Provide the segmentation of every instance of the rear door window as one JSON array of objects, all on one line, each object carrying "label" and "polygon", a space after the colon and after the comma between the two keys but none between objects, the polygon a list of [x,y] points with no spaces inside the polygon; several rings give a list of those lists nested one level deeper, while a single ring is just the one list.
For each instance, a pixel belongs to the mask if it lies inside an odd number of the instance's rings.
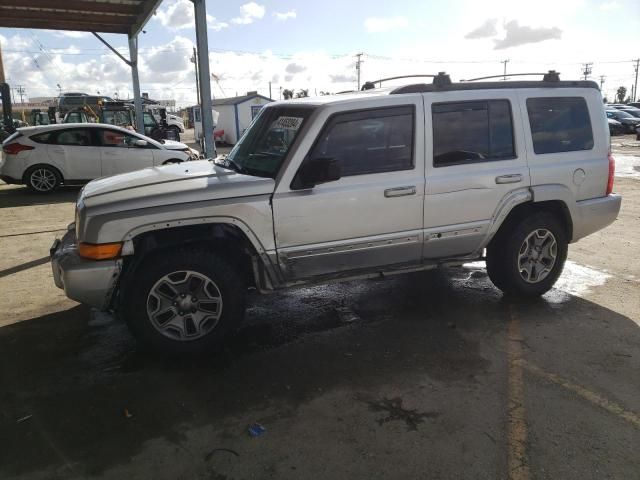
[{"label": "rear door window", "polygon": [[480,101],[441,103],[432,105],[433,129],[433,162],[435,167],[490,161],[511,159],[515,157],[515,150],[510,101],[506,100],[482,100]]},{"label": "rear door window", "polygon": [[64,130],[57,133],[52,143],[59,145],[74,146],[92,146],[93,142],[91,132],[87,129],[72,129],[68,130]]},{"label": "rear door window", "polygon": [[539,98],[529,98],[526,102],[534,150],[535,154],[542,154],[589,150],[595,146],[588,108],[585,99],[581,97],[541,97]]}]

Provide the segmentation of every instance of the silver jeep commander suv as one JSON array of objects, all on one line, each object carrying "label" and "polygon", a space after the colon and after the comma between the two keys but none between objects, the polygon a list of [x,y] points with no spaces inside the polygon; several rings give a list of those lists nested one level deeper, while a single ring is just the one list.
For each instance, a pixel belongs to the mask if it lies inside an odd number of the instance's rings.
[{"label": "silver jeep commander suv", "polygon": [[614,168],[606,118],[598,85],[589,81],[562,81],[552,72],[539,81],[452,83],[446,74],[435,75],[433,82],[273,103],[265,106],[230,153],[215,159],[152,168],[91,181],[78,196],[75,221],[61,240],[56,240],[51,250],[54,281],[71,299],[119,314],[142,344],[164,352],[181,353],[201,352],[220,345],[226,333],[237,327],[243,316],[247,287],[264,292],[298,285],[428,269],[486,257],[488,275],[496,286],[508,294],[541,295],[552,287],[563,269],[569,244],[612,223],[620,210],[621,198],[612,193]]}]

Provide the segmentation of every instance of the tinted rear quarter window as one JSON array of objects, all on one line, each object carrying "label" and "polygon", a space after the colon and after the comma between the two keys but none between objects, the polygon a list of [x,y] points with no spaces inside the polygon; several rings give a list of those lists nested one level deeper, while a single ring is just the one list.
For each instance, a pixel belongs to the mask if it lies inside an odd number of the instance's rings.
[{"label": "tinted rear quarter window", "polygon": [[46,132],[34,135],[31,136],[30,139],[35,142],[45,144],[52,143],[52,134],[55,132],[48,131],[50,132]]},{"label": "tinted rear quarter window", "polygon": [[534,150],[535,154],[542,154],[589,150],[594,146],[593,134],[587,105],[585,99],[581,97],[543,97],[539,98],[529,98],[526,102]]}]

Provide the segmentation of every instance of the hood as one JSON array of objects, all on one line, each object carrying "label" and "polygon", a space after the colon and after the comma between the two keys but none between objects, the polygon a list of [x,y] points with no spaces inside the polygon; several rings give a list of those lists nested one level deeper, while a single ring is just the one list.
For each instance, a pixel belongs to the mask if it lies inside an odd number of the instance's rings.
[{"label": "hood", "polygon": [[184,143],[171,140],[163,140],[162,144],[166,149],[173,150],[178,150],[183,151],[188,149],[189,147],[185,144]]},{"label": "hood", "polygon": [[219,167],[207,160],[200,160],[185,163],[154,167],[98,179],[90,182],[83,188],[79,200],[89,207],[94,205],[117,204],[121,210],[126,210],[188,202],[192,202],[271,194],[275,188],[274,179],[244,175]]}]

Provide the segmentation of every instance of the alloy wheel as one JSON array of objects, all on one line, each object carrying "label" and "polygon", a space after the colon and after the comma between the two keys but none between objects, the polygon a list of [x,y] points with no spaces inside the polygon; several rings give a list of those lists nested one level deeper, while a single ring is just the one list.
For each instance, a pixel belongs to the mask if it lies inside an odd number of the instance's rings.
[{"label": "alloy wheel", "polygon": [[47,168],[38,168],[33,171],[30,176],[29,180],[32,187],[36,190],[40,192],[47,192],[52,190],[56,187],[57,179],[53,171]]},{"label": "alloy wheel", "polygon": [[537,283],[545,279],[551,272],[556,262],[557,254],[557,244],[556,239],[552,232],[546,229],[536,229],[527,236],[521,246],[518,255],[518,270],[523,280],[528,283]]},{"label": "alloy wheel", "polygon": [[221,292],[213,280],[202,273],[187,270],[170,273],[164,276],[157,281],[151,289],[147,297],[147,313],[153,327],[161,334],[173,340],[184,341],[192,341],[203,337],[213,330],[220,320],[223,305]]}]

